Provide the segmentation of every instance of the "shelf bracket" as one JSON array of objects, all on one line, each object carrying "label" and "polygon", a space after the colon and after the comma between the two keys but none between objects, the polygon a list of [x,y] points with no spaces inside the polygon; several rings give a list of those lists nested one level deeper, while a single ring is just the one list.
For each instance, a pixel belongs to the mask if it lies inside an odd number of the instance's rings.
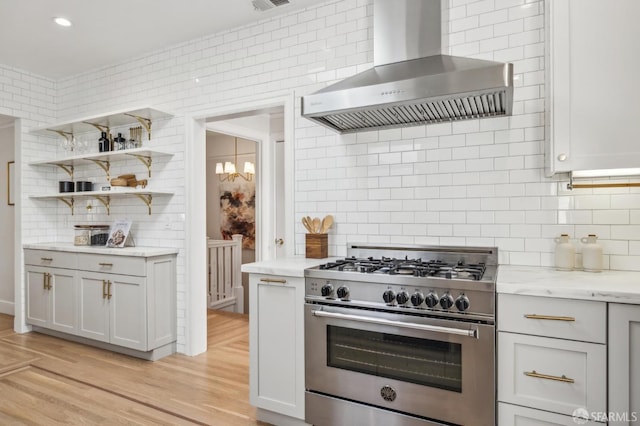
[{"label": "shelf bracket", "polygon": [[71,211],[71,215],[74,215],[74,198],[72,197],[68,199],[64,198],[59,198],[59,200],[66,204],[70,209]]},{"label": "shelf bracket", "polygon": [[101,202],[104,206],[106,208],[107,214],[108,215],[110,215],[110,196],[95,196],[94,198]]},{"label": "shelf bracket", "polygon": [[152,210],[151,206],[152,202],[152,195],[150,194],[134,194],[143,201],[148,208],[148,214],[150,215],[152,214]]},{"label": "shelf bracket", "polygon": [[105,171],[107,179],[107,181],[110,181],[110,162],[107,160],[105,160],[89,159]]},{"label": "shelf bracket", "polygon": [[61,130],[47,129],[48,130],[56,133],[64,138],[65,138],[70,144],[73,139],[73,133],[71,132],[66,132]]},{"label": "shelf bracket", "polygon": [[140,155],[134,154],[127,154],[135,157],[140,161],[147,167],[148,173],[148,177],[151,178],[151,170],[152,158],[149,156]]},{"label": "shelf bracket", "polygon": [[151,127],[152,123],[151,119],[150,119],[143,117],[134,115],[134,114],[125,113],[123,114],[134,118],[144,127],[148,134],[148,140],[151,140]]},{"label": "shelf bracket", "polygon": [[97,129],[102,132],[106,132],[109,137],[110,137],[110,130],[109,126],[106,126],[90,122],[86,121],[83,121],[84,124],[92,125],[93,126]]},{"label": "shelf bracket", "polygon": [[75,179],[74,178],[74,166],[72,165],[66,166],[68,165],[60,164],[55,164],[62,169],[70,176],[71,180]]}]

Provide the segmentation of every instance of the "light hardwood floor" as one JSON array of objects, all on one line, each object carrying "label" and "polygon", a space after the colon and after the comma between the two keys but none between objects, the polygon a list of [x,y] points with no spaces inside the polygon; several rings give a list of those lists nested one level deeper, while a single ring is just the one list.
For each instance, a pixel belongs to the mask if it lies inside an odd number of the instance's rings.
[{"label": "light hardwood floor", "polygon": [[12,331],[14,318],[0,313],[0,425],[93,425],[98,424],[173,425],[193,424],[210,425],[248,425],[265,424],[255,420],[256,410],[249,404],[248,369],[248,316],[210,310],[208,320],[208,352],[195,357],[176,354],[153,363],[36,333],[16,334]]}]

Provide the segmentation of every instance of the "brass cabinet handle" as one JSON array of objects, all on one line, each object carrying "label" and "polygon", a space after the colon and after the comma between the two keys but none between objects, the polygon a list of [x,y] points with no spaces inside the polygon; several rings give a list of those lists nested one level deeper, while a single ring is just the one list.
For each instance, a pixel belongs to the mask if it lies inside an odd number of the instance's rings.
[{"label": "brass cabinet handle", "polygon": [[49,273],[47,273],[47,289],[50,290],[52,289],[51,281],[52,275]]},{"label": "brass cabinet handle", "polygon": [[567,383],[575,383],[575,380],[567,377],[565,375],[559,376],[555,376],[537,373],[534,369],[533,371],[529,372],[524,372],[525,375],[529,377],[539,378],[544,379],[564,382]]},{"label": "brass cabinet handle", "polygon": [[52,262],[53,260],[53,258],[43,257],[41,257],[41,261],[46,262]]},{"label": "brass cabinet handle", "polygon": [[107,281],[107,289],[108,287],[107,294],[107,299],[110,300],[112,296],[111,289],[112,283],[109,279],[109,281]]},{"label": "brass cabinet handle", "polygon": [[260,280],[261,282],[272,283],[277,283],[286,284],[287,281],[283,279],[262,278],[261,278]]},{"label": "brass cabinet handle", "polygon": [[99,266],[110,267],[114,266],[113,265],[112,263],[98,263]]},{"label": "brass cabinet handle", "polygon": [[551,316],[545,315],[529,314],[525,314],[524,317],[530,319],[548,320],[563,321],[572,322],[577,320],[573,317],[563,316]]},{"label": "brass cabinet handle", "polygon": [[107,282],[106,280],[102,280],[102,289],[103,294],[102,296],[104,300],[107,296],[106,288]]}]

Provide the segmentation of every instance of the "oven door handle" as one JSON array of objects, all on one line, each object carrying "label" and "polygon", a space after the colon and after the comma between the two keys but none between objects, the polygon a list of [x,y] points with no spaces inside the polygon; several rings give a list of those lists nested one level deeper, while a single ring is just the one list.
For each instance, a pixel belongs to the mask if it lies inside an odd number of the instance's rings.
[{"label": "oven door handle", "polygon": [[394,326],[398,327],[446,334],[451,334],[464,336],[478,338],[478,329],[467,329],[467,330],[448,327],[412,323],[389,320],[384,319],[357,315],[345,314],[316,310],[312,310],[312,316],[352,321],[382,325]]}]

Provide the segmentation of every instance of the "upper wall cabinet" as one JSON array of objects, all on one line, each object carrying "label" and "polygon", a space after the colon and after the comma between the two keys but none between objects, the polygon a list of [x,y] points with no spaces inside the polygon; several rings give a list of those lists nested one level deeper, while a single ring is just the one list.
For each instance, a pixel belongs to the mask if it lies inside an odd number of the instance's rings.
[{"label": "upper wall cabinet", "polygon": [[546,170],[548,175],[569,171],[640,167],[640,144],[637,139],[640,134],[640,80],[638,76],[640,68],[640,2],[636,0],[553,0],[545,2],[547,25],[547,133]]}]

